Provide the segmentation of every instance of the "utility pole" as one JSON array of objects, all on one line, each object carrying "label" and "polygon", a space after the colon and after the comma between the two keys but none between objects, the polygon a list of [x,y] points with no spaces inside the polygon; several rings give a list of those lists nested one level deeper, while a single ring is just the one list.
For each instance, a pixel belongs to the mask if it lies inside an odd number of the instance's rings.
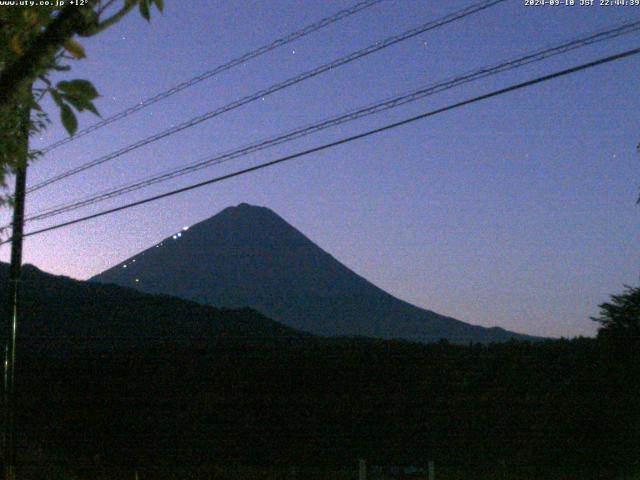
[{"label": "utility pole", "polygon": [[20,129],[23,139],[22,158],[16,162],[15,177],[14,205],[11,244],[11,258],[8,288],[9,294],[8,299],[7,322],[5,329],[4,393],[4,424],[3,445],[4,467],[4,480],[15,480],[17,451],[16,444],[16,403],[15,380],[16,344],[17,331],[20,308],[20,287],[22,264],[22,255],[26,178],[28,158],[28,142],[30,127],[30,105],[31,85],[25,92],[24,101],[17,106],[22,122]]}]

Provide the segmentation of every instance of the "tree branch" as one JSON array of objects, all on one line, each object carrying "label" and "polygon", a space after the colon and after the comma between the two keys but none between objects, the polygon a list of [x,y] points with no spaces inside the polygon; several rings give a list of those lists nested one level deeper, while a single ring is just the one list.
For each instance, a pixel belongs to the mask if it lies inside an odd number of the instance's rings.
[{"label": "tree branch", "polygon": [[24,54],[0,73],[0,109],[12,105],[16,102],[17,95],[26,84],[36,78],[68,40],[78,33],[83,31],[87,26],[86,10],[92,9],[97,0],[90,0],[88,6],[80,7],[73,5],[66,5],[41,34],[37,36]]},{"label": "tree branch", "polygon": [[126,0],[124,6],[116,13],[107,19],[101,22],[94,28],[92,28],[89,36],[92,36],[108,28],[114,24],[118,22],[127,14],[138,4],[138,0]]}]

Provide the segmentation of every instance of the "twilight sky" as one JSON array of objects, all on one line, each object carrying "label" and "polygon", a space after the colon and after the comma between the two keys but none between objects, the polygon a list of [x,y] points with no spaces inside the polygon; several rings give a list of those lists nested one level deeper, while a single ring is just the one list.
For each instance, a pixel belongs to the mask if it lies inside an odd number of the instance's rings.
[{"label": "twilight sky", "polygon": [[[639,57],[621,61],[469,106],[321,153],[158,202],[27,239],[24,260],[50,272],[84,280],[183,228],[242,202],[269,207],[350,268],[400,299],[470,323],[547,336],[594,335],[597,326],[587,318],[598,313],[597,305],[627,284],[638,285],[640,258],[637,195],[639,185],[640,98],[637,93]],[[226,151],[278,133],[617,23],[640,16],[640,7],[524,6],[524,0],[512,0],[309,80],[27,196],[28,213]],[[90,78],[101,93],[97,106],[105,117],[356,2],[352,1],[275,0],[191,1],[167,0],[164,15],[154,14],[150,25],[135,14],[98,37],[85,41],[88,59],[74,63],[70,78]],[[387,0],[376,6],[171,97],[124,120],[55,150],[31,167],[30,185],[360,48],[474,3],[470,1]],[[169,190],[382,125],[520,81],[640,45],[640,35],[633,34],[494,77],[240,159],[27,227],[31,230]],[[44,146],[64,136],[55,113],[53,126],[34,146]],[[81,128],[96,121],[90,114],[80,117]],[[9,247],[1,246],[0,259],[8,260]]]}]

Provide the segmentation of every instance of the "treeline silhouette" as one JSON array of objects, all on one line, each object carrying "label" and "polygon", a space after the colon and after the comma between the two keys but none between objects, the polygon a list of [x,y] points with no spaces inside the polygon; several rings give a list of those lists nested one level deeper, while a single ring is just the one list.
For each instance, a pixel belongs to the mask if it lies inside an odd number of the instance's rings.
[{"label": "treeline silhouette", "polygon": [[52,276],[27,267],[23,286],[25,311],[20,324],[17,367],[19,464],[27,478],[70,478],[96,478],[97,472],[113,472],[103,478],[115,478],[114,472],[142,472],[142,478],[162,478],[167,471],[201,472],[213,466],[261,465],[269,468],[354,466],[357,458],[365,458],[370,465],[422,465],[433,459],[441,470],[451,464],[472,475],[484,468],[586,469],[595,476],[579,478],[615,478],[616,471],[637,471],[640,454],[640,371],[637,338],[610,337],[489,344],[454,345],[443,341],[429,345],[358,338],[323,338],[302,334],[271,321],[252,310],[221,310],[165,296],[148,295],[111,285],[97,285]]},{"label": "treeline silhouette", "polygon": [[58,451],[66,459],[92,459],[100,463],[138,468],[185,467],[209,464],[311,465],[351,465],[358,456],[378,464],[412,465],[434,459],[438,464],[485,465],[587,466],[612,472],[638,464],[638,424],[640,408],[637,361],[633,357],[592,339],[566,340],[535,344],[518,343],[460,346],[446,344],[422,345],[361,339],[311,340],[291,346],[265,346],[226,342],[207,350],[193,351],[186,348],[123,352],[93,356],[78,355],[64,359],[22,358],[20,424],[25,448],[37,443],[46,451]]}]

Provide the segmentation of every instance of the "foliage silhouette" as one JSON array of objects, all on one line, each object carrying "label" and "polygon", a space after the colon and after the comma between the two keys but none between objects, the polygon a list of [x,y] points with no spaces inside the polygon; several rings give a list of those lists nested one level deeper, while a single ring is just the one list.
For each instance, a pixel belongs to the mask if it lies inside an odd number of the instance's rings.
[{"label": "foliage silhouette", "polygon": [[[361,455],[372,464],[422,464],[430,457],[442,468],[454,466],[469,475],[504,465],[535,470],[587,468],[593,477],[614,478],[618,469],[638,468],[638,415],[640,404],[637,384],[630,380],[639,373],[631,355],[613,361],[607,341],[583,338],[532,343],[515,341],[489,345],[419,344],[358,338],[323,338],[299,334],[250,310],[224,311],[165,296],[148,295],[113,285],[99,285],[47,275],[27,267],[24,290],[29,308],[22,329],[20,399],[20,444],[23,460],[44,471],[54,464],[89,475],[105,469],[138,470],[157,479],[178,467],[191,473],[225,465],[257,464],[284,468],[289,465],[350,466]],[[45,349],[26,333],[42,332],[49,323]],[[102,343],[99,339],[106,337],[129,340],[118,343]],[[33,451],[45,452],[40,461],[33,460]]]}]

